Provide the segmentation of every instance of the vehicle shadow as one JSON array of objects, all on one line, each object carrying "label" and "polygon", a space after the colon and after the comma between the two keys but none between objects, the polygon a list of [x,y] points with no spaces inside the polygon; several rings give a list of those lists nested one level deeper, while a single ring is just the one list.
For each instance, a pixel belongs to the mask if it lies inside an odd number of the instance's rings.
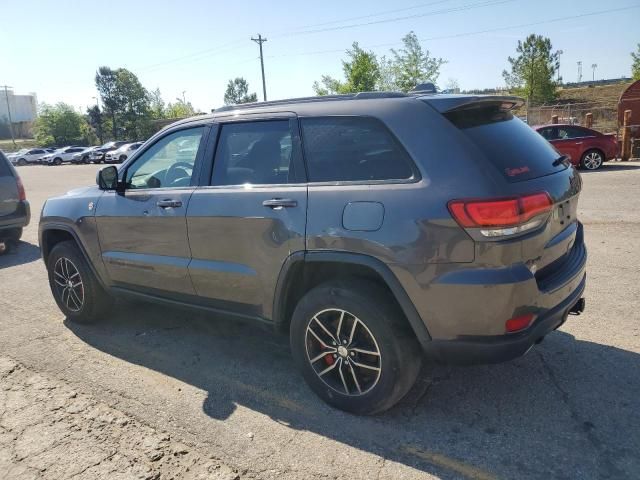
[{"label": "vehicle shadow", "polygon": [[640,460],[637,454],[640,443],[640,354],[577,339],[561,331],[554,332],[525,357],[502,365],[463,367],[426,366],[410,394],[392,410],[376,417],[358,417],[329,408],[308,389],[290,359],[288,338],[248,324],[139,303],[120,308],[109,322],[90,327],[66,322],[67,327],[83,341],[104,352],[186,382],[208,393],[202,408],[210,418],[225,420],[240,406],[256,411],[298,431],[311,432],[415,469],[444,478],[630,478],[640,470]]},{"label": "vehicle shadow", "polygon": [[621,171],[636,170],[640,169],[640,165],[634,164],[629,164],[626,162],[606,162],[597,170],[591,170],[581,169],[579,170],[581,174],[590,174],[606,172],[614,172]]},{"label": "vehicle shadow", "polygon": [[39,247],[36,245],[22,241],[16,243],[10,242],[7,244],[8,248],[4,253],[0,254],[0,269],[11,267],[33,262],[40,259],[41,255]]}]

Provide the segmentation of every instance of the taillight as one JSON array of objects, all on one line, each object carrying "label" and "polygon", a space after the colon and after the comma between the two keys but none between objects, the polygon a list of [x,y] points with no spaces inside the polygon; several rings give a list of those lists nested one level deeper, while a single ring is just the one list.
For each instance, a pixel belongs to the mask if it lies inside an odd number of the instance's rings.
[{"label": "taillight", "polygon": [[464,228],[479,228],[482,235],[489,237],[496,237],[512,235],[536,228],[546,220],[542,215],[550,212],[553,204],[552,200],[546,192],[542,192],[519,197],[495,199],[484,199],[454,200],[449,202],[448,207],[455,220]]},{"label": "taillight", "polygon": [[535,317],[533,314],[526,314],[510,319],[505,322],[505,330],[509,333],[513,333],[525,329],[529,327],[533,321]]},{"label": "taillight", "polygon": [[26,201],[26,193],[22,182],[20,177],[18,176],[16,179],[17,186],[19,198],[20,201]]}]

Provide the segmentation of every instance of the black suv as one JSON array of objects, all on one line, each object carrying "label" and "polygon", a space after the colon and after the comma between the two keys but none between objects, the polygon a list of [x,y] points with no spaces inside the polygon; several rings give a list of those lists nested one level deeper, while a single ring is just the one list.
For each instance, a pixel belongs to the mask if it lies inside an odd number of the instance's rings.
[{"label": "black suv", "polygon": [[576,215],[581,176],[540,136],[511,113],[522,101],[515,97],[384,93],[357,94],[260,103],[220,109],[213,114],[181,121],[156,134],[119,168],[107,166],[98,173],[97,185],[46,201],[40,224],[40,242],[54,298],[70,320],[88,323],[106,315],[113,295],[195,307],[268,324],[289,333],[293,356],[310,387],[329,404],[356,413],[375,413],[389,408],[409,391],[420,369],[423,354],[442,362],[469,363],[504,361],[521,355],[584,306],[586,248]]}]

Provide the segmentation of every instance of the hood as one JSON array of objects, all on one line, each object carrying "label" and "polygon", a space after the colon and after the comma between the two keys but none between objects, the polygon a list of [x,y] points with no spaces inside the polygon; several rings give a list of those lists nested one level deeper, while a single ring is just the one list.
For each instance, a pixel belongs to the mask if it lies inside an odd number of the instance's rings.
[{"label": "hood", "polygon": [[92,185],[94,186],[86,186],[73,189],[67,192],[66,192],[64,196],[80,196],[93,193],[97,194],[101,192],[97,185]]}]

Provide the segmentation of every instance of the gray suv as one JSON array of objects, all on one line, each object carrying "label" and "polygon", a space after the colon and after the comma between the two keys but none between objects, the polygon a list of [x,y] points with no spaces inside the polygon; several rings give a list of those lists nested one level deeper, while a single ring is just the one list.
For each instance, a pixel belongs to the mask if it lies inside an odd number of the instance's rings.
[{"label": "gray suv", "polygon": [[23,228],[29,224],[30,218],[30,207],[26,197],[25,190],[19,175],[4,154],[0,150],[0,241],[3,251],[6,247],[5,242],[17,242],[21,237],[23,232]]},{"label": "gray suv", "polygon": [[292,354],[309,386],[330,405],[355,413],[378,413],[397,403],[412,387],[424,357],[448,363],[500,362],[520,356],[584,306],[586,252],[581,224],[575,216],[582,183],[578,172],[544,139],[511,113],[522,101],[516,97],[382,93],[362,93],[225,107],[211,114],[177,122],[155,135],[118,169],[111,165],[98,172],[97,185],[46,201],[40,223],[40,243],[55,301],[71,321],[90,322],[105,316],[113,297],[123,296],[223,313],[233,318],[257,320],[289,334]]}]

